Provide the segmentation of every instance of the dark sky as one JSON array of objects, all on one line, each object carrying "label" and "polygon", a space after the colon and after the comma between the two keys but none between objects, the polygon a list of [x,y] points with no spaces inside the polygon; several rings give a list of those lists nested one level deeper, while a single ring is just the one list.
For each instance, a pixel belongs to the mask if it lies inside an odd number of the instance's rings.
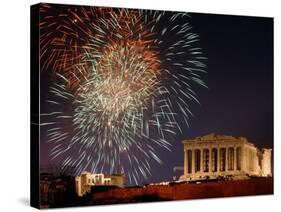
[{"label": "dark sky", "polygon": [[210,15],[200,14],[192,14],[192,21],[193,28],[201,37],[201,45],[205,52],[208,58],[208,75],[206,79],[209,89],[200,93],[201,108],[195,107],[196,112],[196,116],[192,122],[191,132],[192,136],[212,132],[223,133],[238,136],[245,136],[258,145],[265,145],[272,146],[273,140],[273,38],[273,26],[272,19],[268,18],[233,16]]},{"label": "dark sky", "polygon": [[211,133],[223,134],[247,138],[258,146],[264,146],[273,147],[273,19],[267,18],[236,16],[213,15],[192,13],[191,23],[193,27],[193,31],[200,35],[200,45],[208,59],[207,63],[208,67],[208,73],[205,79],[209,89],[201,89],[198,94],[201,105],[194,104],[192,108],[195,116],[191,119],[191,127],[175,139],[173,152],[169,154],[163,154],[163,158],[164,165],[156,167],[154,171],[157,175],[153,176],[150,180],[156,182],[166,177],[171,180],[173,166],[182,166],[183,162],[183,149],[182,140]]},{"label": "dark sky", "polygon": [[[205,56],[207,56],[208,74],[204,76],[204,80],[209,88],[207,89],[202,88],[197,92],[201,105],[195,103],[191,106],[194,116],[190,120],[190,128],[183,132],[183,135],[177,135],[172,143],[173,147],[170,153],[160,150],[159,155],[163,162],[163,165],[153,163],[152,169],[153,176],[148,179],[149,182],[156,182],[164,180],[170,180],[173,175],[173,166],[183,166],[183,149],[182,140],[204,135],[209,133],[213,133],[247,137],[252,142],[260,146],[273,147],[273,19],[269,18],[213,15],[191,13],[192,18],[190,20],[194,32],[200,35],[200,45],[202,48]],[[47,150],[49,147],[45,142],[41,142],[41,164],[45,165],[49,163],[49,159]]]}]

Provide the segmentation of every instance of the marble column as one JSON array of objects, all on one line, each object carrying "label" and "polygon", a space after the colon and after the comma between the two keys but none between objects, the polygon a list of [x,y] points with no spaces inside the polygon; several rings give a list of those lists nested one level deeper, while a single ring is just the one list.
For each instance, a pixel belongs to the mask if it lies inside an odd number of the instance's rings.
[{"label": "marble column", "polygon": [[237,161],[236,156],[236,147],[234,147],[234,153],[233,151],[234,156],[233,161],[234,159],[234,167],[233,171],[236,171],[237,170],[237,166],[236,159]]},{"label": "marble column", "polygon": [[228,147],[225,147],[225,171],[228,171],[228,161],[229,163],[228,158]]},{"label": "marble column", "polygon": [[200,148],[200,171],[202,174],[204,170],[203,169],[203,148]]},{"label": "marble column", "polygon": [[217,172],[220,172],[220,149],[218,146],[217,151]]},{"label": "marble column", "polygon": [[196,163],[195,158],[195,149],[192,149],[192,174],[195,174],[195,167]]},{"label": "marble column", "polygon": [[244,145],[242,146],[241,147],[241,154],[240,161],[241,167],[241,171],[245,171],[246,169],[246,153]]},{"label": "marble column", "polygon": [[207,171],[212,172],[212,160],[211,155],[212,157],[211,152],[212,154],[211,148],[208,148],[209,152],[209,165],[208,166],[209,170]]},{"label": "marble column", "polygon": [[187,155],[187,151],[185,148],[184,153],[184,175],[187,175],[188,161]]}]

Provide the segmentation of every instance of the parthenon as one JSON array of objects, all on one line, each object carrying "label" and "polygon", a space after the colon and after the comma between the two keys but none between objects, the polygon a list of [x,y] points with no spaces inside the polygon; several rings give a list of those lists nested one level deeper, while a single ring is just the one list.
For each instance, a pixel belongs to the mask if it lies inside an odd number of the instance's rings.
[{"label": "parthenon", "polygon": [[210,178],[216,178],[224,176],[272,176],[271,165],[271,153],[272,149],[267,148],[263,148],[260,150],[253,144],[243,137],[236,138],[232,136],[210,134],[200,137],[196,137],[195,139],[182,141],[184,148],[184,173],[180,178],[180,179],[189,181]]}]

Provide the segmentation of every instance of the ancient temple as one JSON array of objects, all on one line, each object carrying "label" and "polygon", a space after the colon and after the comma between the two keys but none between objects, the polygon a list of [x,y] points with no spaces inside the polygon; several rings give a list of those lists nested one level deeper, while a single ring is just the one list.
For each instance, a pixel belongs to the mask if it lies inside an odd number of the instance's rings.
[{"label": "ancient temple", "polygon": [[236,138],[232,136],[210,134],[205,136],[200,137],[190,140],[185,140],[182,142],[184,146],[184,173],[179,179],[191,181],[189,180],[209,179],[228,176],[238,177],[241,176],[264,176],[262,177],[272,176],[271,165],[271,155],[272,149],[266,148],[258,149],[254,144],[249,142],[246,138],[242,137]]}]

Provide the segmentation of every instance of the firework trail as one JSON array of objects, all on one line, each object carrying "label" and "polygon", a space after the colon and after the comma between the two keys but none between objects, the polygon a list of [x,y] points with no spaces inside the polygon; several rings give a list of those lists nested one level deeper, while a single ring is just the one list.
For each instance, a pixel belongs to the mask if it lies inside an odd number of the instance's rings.
[{"label": "firework trail", "polygon": [[[93,172],[126,173],[130,182],[137,182],[151,174],[151,161],[161,163],[161,159],[156,155],[159,148],[170,150],[171,145],[168,141],[176,134],[181,132],[189,126],[188,120],[192,113],[189,106],[191,101],[199,102],[193,89],[196,84],[206,87],[201,78],[206,68],[201,50],[197,45],[198,36],[191,31],[191,27],[188,22],[189,17],[187,13],[162,12],[143,10],[114,9],[90,7],[65,8],[57,11],[49,5],[45,5],[41,8],[44,15],[40,26],[43,36],[41,43],[41,56],[43,71],[52,71],[55,82],[50,89],[51,98],[47,101],[50,105],[48,113],[41,115],[49,118],[44,124],[49,126],[47,131],[49,140],[54,146],[51,151],[52,158],[60,158],[62,168],[70,165],[76,167],[77,174],[85,170],[89,170]],[[48,56],[48,60],[43,59]]]}]

